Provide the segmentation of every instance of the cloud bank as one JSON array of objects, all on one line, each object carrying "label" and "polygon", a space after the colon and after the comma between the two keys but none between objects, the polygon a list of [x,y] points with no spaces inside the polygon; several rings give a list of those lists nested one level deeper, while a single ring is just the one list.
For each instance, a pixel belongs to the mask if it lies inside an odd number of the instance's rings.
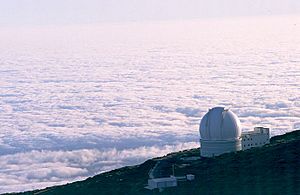
[{"label": "cloud bank", "polygon": [[34,189],[77,180],[81,180],[89,176],[98,174],[102,172],[128,165],[134,165],[142,162],[147,159],[166,154],[171,152],[199,146],[199,144],[195,142],[191,142],[189,143],[182,143],[175,145],[166,145],[162,147],[153,146],[149,147],[142,146],[137,148],[124,150],[108,149],[102,151],[95,149],[85,149],[69,151],[37,151],[35,150],[28,152],[0,156],[0,176],[1,186],[0,193],[18,191],[26,189]]},{"label": "cloud bank", "polygon": [[201,118],[209,108],[219,105],[231,106],[232,110],[240,117],[244,131],[252,129],[256,125],[270,127],[273,136],[299,128],[300,108],[300,47],[300,30],[299,17],[282,16],[220,20],[195,20],[182,22],[163,22],[120,24],[109,25],[51,28],[46,27],[0,31],[0,186],[1,192],[20,191],[73,181],[122,166],[140,163],[148,158],[191,147],[196,147],[199,137],[198,126]]}]

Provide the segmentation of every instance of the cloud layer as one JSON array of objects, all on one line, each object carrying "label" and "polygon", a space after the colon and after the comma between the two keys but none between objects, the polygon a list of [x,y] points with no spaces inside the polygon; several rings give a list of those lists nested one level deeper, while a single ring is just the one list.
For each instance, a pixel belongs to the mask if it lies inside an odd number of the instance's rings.
[{"label": "cloud layer", "polygon": [[298,17],[259,18],[227,20],[219,21],[214,20],[174,22],[116,24],[96,26],[53,28],[44,27],[32,29],[6,30],[0,31],[0,133],[0,192],[18,191],[53,185],[84,178],[106,170],[110,170],[121,166],[139,163],[148,158],[185,148],[196,147],[199,135],[198,126],[201,118],[209,108],[218,105],[231,106],[233,111],[240,117],[244,130],[250,130],[256,125],[272,127],[272,135],[281,134],[299,127],[300,107],[300,51],[298,45],[300,45],[300,26]]},{"label": "cloud layer", "polygon": [[106,149],[103,151],[95,149],[86,149],[67,151],[58,150],[58,151],[33,151],[0,156],[0,176],[1,186],[0,193],[11,191],[17,191],[27,189],[34,189],[77,180],[81,180],[89,176],[97,174],[106,171],[118,168],[127,165],[132,165],[143,162],[144,160],[176,151],[198,146],[198,143],[192,142],[188,143],[180,143],[176,145],[166,145],[162,147],[153,146],[149,147],[142,146],[137,148],[124,150],[110,149]]}]

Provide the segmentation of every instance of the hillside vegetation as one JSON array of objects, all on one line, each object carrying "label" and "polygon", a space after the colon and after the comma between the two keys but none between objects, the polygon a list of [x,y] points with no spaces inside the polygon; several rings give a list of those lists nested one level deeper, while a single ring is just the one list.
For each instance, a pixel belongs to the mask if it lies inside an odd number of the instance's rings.
[{"label": "hillside vegetation", "polygon": [[[272,138],[270,144],[260,148],[255,148],[248,150],[225,154],[212,158],[205,158],[189,160],[188,157],[199,156],[199,149],[194,149],[170,154],[163,157],[149,160],[140,165],[134,166],[129,166],[91,177],[86,180],[60,186],[51,187],[45,189],[22,193],[23,194],[39,194],[43,195],[54,194],[61,194],[65,195],[70,194],[132,194],[250,194],[300,194],[300,130],[277,136]],[[167,177],[172,174],[172,164],[175,168],[175,175],[180,176],[193,173],[196,177],[194,181],[188,182],[179,182],[179,187],[165,189],[161,193],[157,190],[151,191],[144,188],[147,183],[149,170],[158,162],[156,161],[160,161],[156,177]]]}]

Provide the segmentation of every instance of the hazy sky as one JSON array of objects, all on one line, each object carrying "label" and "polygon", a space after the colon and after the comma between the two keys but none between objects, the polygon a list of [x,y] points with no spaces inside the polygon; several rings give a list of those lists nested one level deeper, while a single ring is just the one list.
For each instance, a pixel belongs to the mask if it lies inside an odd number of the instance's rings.
[{"label": "hazy sky", "polygon": [[249,15],[263,15],[286,14],[291,14],[300,13],[300,0],[0,0],[0,25],[13,25],[68,24],[95,23],[99,22],[124,21],[162,20],[187,19],[193,18],[214,17],[240,16]]}]

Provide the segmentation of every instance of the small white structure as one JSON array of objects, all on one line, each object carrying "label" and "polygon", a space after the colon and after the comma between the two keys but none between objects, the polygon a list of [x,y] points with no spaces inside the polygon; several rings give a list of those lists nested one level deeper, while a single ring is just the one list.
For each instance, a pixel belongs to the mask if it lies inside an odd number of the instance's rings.
[{"label": "small white structure", "polygon": [[195,175],[191,174],[187,174],[186,176],[182,176],[176,177],[172,175],[170,177],[162,178],[158,178],[148,179],[148,185],[144,188],[151,190],[155,189],[159,189],[161,190],[165,188],[174,187],[176,187],[178,184],[178,182],[188,181],[192,181],[195,180]]},{"label": "small white structure", "polygon": [[148,186],[146,188],[151,190],[154,189],[159,188],[159,189],[171,187],[176,187],[177,185],[177,178],[173,176],[170,177],[162,178],[148,179]]},{"label": "small white structure", "polygon": [[242,149],[245,150],[254,147],[260,147],[264,145],[269,143],[270,137],[270,132],[269,128],[259,127],[255,127],[253,131],[250,131],[242,133]]},{"label": "small white structure", "polygon": [[187,174],[186,177],[187,180],[190,181],[194,180],[195,179],[195,175],[191,174]]},{"label": "small white structure", "polygon": [[217,156],[224,153],[241,150],[242,149],[241,142],[241,127],[240,122],[237,116],[231,111],[222,107],[216,107],[209,110],[204,116],[201,121],[199,130],[200,132],[200,148],[201,156],[206,157],[210,157]]}]

